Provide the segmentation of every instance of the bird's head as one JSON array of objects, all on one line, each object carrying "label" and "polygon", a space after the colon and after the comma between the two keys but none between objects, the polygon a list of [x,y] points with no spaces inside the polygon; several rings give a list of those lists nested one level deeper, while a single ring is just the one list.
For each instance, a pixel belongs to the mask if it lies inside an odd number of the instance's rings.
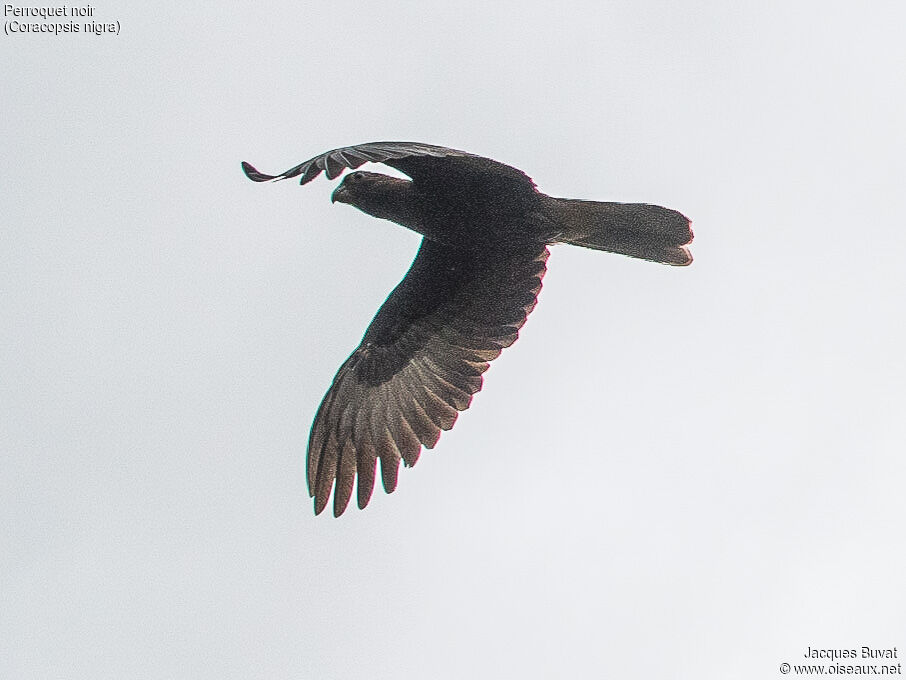
[{"label": "bird's head", "polygon": [[342,181],[331,195],[331,201],[349,204],[368,214],[379,218],[399,221],[406,211],[408,191],[412,181],[391,177],[383,174],[361,171],[355,171],[345,175]]}]

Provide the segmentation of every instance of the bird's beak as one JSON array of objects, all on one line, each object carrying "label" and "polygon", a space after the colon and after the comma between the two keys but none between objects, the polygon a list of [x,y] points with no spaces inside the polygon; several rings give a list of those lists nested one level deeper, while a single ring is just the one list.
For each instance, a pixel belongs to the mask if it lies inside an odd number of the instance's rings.
[{"label": "bird's beak", "polygon": [[340,184],[334,191],[331,196],[331,203],[339,202],[343,203],[347,202],[345,198],[348,192],[344,184]]}]

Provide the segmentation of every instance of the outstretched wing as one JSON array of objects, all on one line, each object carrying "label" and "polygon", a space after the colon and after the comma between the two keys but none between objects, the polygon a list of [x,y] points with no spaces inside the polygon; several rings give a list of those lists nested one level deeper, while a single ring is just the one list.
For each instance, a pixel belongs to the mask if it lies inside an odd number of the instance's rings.
[{"label": "outstretched wing", "polygon": [[393,167],[407,174],[417,183],[449,182],[451,178],[467,176],[476,180],[506,182],[508,190],[534,191],[533,181],[520,170],[494,160],[446,147],[414,142],[373,142],[360,145],[338,148],[317,156],[276,175],[263,174],[244,160],[241,167],[249,179],[258,182],[287,179],[301,176],[300,184],[306,184],[324,171],[329,180],[340,175],[346,168],[355,169],[367,162],[380,163]]},{"label": "outstretched wing", "polygon": [[324,509],[334,487],[334,516],[344,513],[358,476],[358,507],[365,508],[372,494],[378,458],[384,489],[389,493],[395,490],[400,459],[409,467],[417,462],[422,446],[433,448],[443,429],[448,431],[482,385],[482,375],[491,361],[516,340],[529,312],[534,308],[546,266],[548,248],[537,243],[478,250],[450,248],[425,239],[409,271],[378,311],[359,346],[340,368],[315,417],[309,441],[307,471],[309,494],[314,497],[316,515]]}]

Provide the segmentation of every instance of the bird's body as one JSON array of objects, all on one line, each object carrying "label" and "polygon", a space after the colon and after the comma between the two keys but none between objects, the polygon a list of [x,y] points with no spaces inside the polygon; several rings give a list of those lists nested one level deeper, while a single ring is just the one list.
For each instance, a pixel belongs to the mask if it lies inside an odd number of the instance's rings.
[{"label": "bird's body", "polygon": [[359,346],[339,370],[315,417],[308,448],[308,487],[320,514],[334,489],[334,515],[344,512],[358,476],[358,506],[364,508],[371,496],[378,458],[385,491],[395,490],[399,461],[413,466],[423,446],[433,448],[442,430],[448,430],[482,385],[482,374],[503,349],[514,342],[539,293],[550,244],[563,242],[673,265],[688,265],[692,258],[685,246],[692,238],[688,219],[676,211],[647,204],[608,203],[556,198],[538,192],[531,179],[519,170],[493,160],[443,147],[409,142],[382,142],[334,149],[276,176],[264,175],[245,162],[242,167],[250,179],[262,181],[300,176],[303,185],[325,170],[329,179],[369,161],[383,163],[406,173],[411,181],[363,171],[348,173],[331,197],[334,201],[348,203],[375,217],[391,220],[423,235],[422,245],[410,269],[379,310]]}]

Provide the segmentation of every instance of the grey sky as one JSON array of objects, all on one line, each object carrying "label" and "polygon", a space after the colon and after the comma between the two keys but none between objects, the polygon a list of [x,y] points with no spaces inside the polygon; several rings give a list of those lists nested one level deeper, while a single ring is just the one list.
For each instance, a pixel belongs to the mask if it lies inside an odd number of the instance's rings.
[{"label": "grey sky", "polygon": [[[128,2],[96,5],[96,19],[120,21],[121,35],[4,35],[0,186],[0,678],[458,678],[472,677],[767,678],[808,648],[906,647],[906,464],[904,275],[906,155],[906,49],[902,3],[768,2],[462,3],[275,3],[217,8]],[[302,472],[308,427],[329,382],[415,254],[417,236],[328,200],[335,182],[252,184],[240,174],[240,159],[275,172],[335,146],[382,139],[423,141],[466,149],[522,168],[552,196],[661,203],[692,217],[694,265],[679,270],[568,246],[554,248],[539,302],[515,345],[494,362],[472,407],[414,469],[401,471],[399,489],[337,519],[313,516]]]}]

